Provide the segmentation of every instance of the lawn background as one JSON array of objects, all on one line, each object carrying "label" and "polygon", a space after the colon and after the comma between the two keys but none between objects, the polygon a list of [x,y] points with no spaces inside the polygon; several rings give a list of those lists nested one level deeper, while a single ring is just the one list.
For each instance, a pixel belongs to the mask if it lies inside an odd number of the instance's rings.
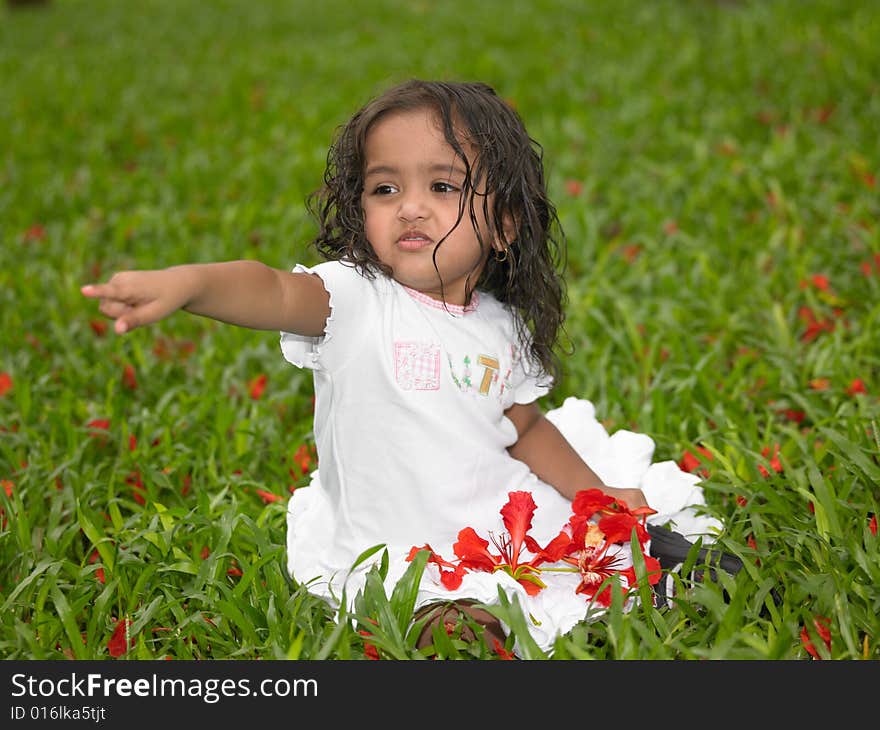
[{"label": "lawn background", "polygon": [[[809,658],[876,659],[880,576],[876,530],[880,441],[878,151],[880,6],[872,2],[720,2],[701,0],[642,2],[244,2],[55,0],[42,9],[0,10],[0,477],[0,656],[11,659],[100,659],[118,653],[120,625],[124,658],[360,658],[366,655],[358,623],[340,623],[284,574],[284,497],[308,481],[312,440],[310,376],[283,363],[275,334],[249,332],[180,313],[152,328],[116,338],[78,287],[123,268],[252,257],[281,268],[315,261],[303,199],[319,183],[333,130],[373,94],[406,77],[484,80],[514,104],[545,151],[549,187],[568,236],[568,332],[575,350],[548,407],[573,394],[590,399],[609,430],[631,428],[656,439],[655,461],[698,456],[710,509],[728,525],[722,544],[745,560],[747,570],[723,587],[699,586],[669,611],[612,612],[608,621],[578,627],[554,647],[553,658],[798,659]],[[370,595],[361,615],[381,619],[374,638],[386,658],[416,657],[402,629],[408,617],[385,612],[384,596]],[[449,645],[447,656],[468,656],[468,649]]]}]

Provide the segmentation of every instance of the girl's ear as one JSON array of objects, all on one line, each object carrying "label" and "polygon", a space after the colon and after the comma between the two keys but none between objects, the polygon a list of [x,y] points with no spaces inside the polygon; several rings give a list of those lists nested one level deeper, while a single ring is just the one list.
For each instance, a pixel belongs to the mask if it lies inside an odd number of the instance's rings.
[{"label": "girl's ear", "polygon": [[502,237],[496,236],[493,242],[493,249],[499,252],[506,251],[513,243],[516,239],[516,235],[518,227],[514,218],[510,213],[504,213]]}]

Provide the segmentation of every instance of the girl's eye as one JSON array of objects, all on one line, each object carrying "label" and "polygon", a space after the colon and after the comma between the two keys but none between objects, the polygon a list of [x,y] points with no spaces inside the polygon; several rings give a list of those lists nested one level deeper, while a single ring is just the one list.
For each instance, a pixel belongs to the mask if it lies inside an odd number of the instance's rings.
[{"label": "girl's eye", "polygon": [[436,182],[432,184],[432,191],[439,193],[448,193],[457,192],[458,188],[454,185],[450,183],[446,182]]},{"label": "girl's eye", "polygon": [[389,184],[381,184],[376,186],[372,194],[379,195],[388,195],[393,193],[397,191],[395,187]]}]

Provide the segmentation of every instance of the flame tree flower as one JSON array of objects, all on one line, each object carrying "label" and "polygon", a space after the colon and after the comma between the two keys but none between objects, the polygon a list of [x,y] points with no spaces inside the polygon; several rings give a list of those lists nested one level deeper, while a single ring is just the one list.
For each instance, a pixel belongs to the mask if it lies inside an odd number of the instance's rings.
[{"label": "flame tree flower", "polygon": [[[609,576],[620,574],[631,588],[637,584],[633,568],[624,569],[616,551],[611,551],[611,546],[630,542],[633,533],[642,552],[651,584],[660,580],[660,566],[657,560],[645,555],[644,547],[650,538],[644,524],[645,518],[656,511],[648,507],[630,510],[623,500],[616,500],[597,489],[578,491],[572,503],[572,516],[556,537],[543,547],[529,534],[536,505],[530,492],[521,491],[508,493],[509,500],[500,511],[506,531],[498,535],[490,534],[491,543],[469,526],[461,530],[453,547],[458,562],[447,561],[426,544],[421,548],[413,547],[407,559],[411,561],[418,551],[424,549],[431,553],[427,561],[439,566],[441,583],[449,590],[460,588],[465,571],[493,572],[501,570],[513,577],[531,596],[537,595],[546,585],[540,577],[542,570],[580,572],[583,578],[575,591],[593,598]],[[602,591],[597,600],[610,606],[610,592]],[[539,567],[545,564],[564,562],[574,567]]]}]

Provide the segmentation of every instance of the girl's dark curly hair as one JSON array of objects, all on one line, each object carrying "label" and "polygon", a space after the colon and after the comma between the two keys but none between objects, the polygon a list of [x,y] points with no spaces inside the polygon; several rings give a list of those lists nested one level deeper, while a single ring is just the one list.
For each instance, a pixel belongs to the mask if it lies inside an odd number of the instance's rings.
[{"label": "girl's dark curly hair", "polygon": [[[466,212],[473,223],[482,249],[488,252],[492,243],[481,239],[477,222],[478,209],[508,250],[506,260],[500,261],[490,254],[481,275],[468,292],[468,298],[474,289],[488,291],[518,315],[519,336],[530,345],[531,362],[555,378],[561,371],[556,349],[563,331],[565,290],[562,275],[565,264],[565,238],[555,210],[546,193],[541,146],[530,138],[519,115],[484,83],[456,83],[412,80],[393,87],[364,106],[338,132],[328,154],[323,186],[308,198],[308,209],[319,222],[319,232],[313,243],[326,260],[349,260],[366,276],[392,273],[378,258],[366,237],[361,198],[364,186],[365,144],[370,127],[388,113],[429,108],[436,113],[446,140],[465,164],[466,175],[456,227]],[[504,233],[512,220],[516,232],[509,241]],[[472,152],[472,166],[462,144],[467,144]]]}]

